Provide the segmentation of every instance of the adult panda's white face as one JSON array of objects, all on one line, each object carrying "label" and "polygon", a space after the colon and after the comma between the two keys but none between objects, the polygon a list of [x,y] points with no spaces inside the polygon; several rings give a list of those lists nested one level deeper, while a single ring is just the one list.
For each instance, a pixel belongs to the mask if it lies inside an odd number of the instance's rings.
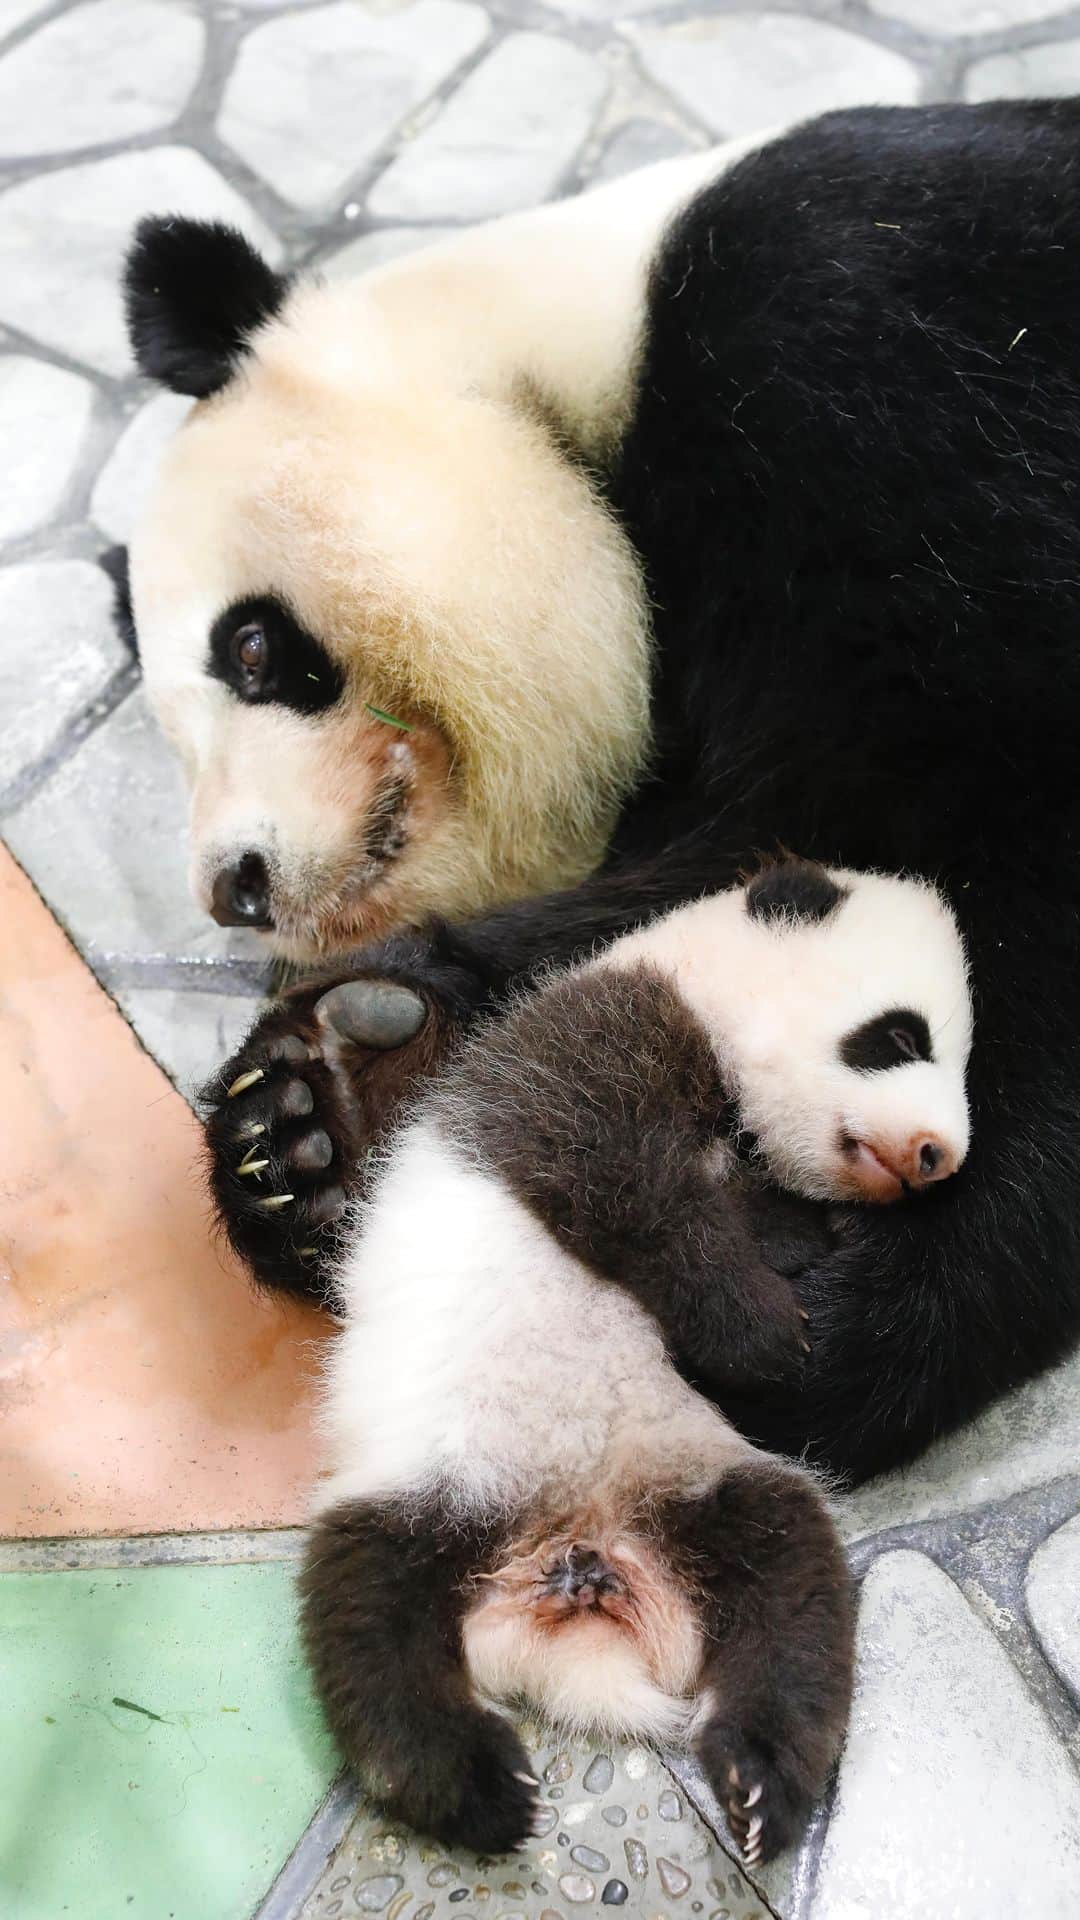
[{"label": "adult panda's white face", "polygon": [[258,927],[288,957],[310,959],[436,912],[453,916],[583,876],[600,859],[615,813],[647,750],[647,624],[637,567],[623,536],[534,408],[431,365],[430,315],[418,316],[417,340],[363,288],[289,288],[231,232],[179,221],[144,226],[128,261],[127,292],[132,338],[141,369],[199,400],[173,443],[130,553],[133,602],[148,697],[182,760],[192,791],[192,885],[199,902],[223,923]]}]

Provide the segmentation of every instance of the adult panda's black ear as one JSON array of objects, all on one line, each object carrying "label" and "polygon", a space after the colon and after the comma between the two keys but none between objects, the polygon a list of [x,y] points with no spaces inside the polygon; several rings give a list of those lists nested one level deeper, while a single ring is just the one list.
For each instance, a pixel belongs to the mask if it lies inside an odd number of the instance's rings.
[{"label": "adult panda's black ear", "polygon": [[123,284],[129,338],[139,371],[175,392],[201,398],[218,391],[232,377],[257,328],[280,312],[290,285],[288,277],[273,270],[240,231],[223,223],[168,216],[146,218],[139,223],[124,265]]}]

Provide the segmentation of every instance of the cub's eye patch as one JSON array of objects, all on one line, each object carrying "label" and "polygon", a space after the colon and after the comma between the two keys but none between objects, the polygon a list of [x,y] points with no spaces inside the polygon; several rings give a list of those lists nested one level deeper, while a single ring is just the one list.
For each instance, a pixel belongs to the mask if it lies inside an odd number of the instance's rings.
[{"label": "cub's eye patch", "polygon": [[916,1060],[929,1062],[934,1059],[929,1025],[921,1013],[908,1009],[895,1009],[874,1017],[851,1031],[841,1042],[839,1050],[841,1060],[846,1067],[861,1072],[883,1071]]},{"label": "cub's eye patch", "polygon": [[333,705],[342,695],[346,677],[323,646],[276,597],[267,594],[236,602],[216,618],[210,634],[207,672],[247,704],[277,703],[305,716],[315,714]]}]

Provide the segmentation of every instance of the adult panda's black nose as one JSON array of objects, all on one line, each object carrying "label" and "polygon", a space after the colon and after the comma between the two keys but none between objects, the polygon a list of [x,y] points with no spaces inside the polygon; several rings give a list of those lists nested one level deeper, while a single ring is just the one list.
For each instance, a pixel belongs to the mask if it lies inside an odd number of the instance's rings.
[{"label": "adult panda's black nose", "polygon": [[265,862],[260,854],[249,850],[233,863],[222,867],[214,880],[211,897],[211,915],[220,926],[245,926],[267,930],[273,926],[269,878]]}]

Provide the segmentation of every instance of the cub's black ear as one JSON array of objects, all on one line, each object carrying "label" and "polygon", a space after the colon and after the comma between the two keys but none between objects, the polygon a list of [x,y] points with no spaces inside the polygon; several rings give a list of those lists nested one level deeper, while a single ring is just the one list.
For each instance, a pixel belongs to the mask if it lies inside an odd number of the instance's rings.
[{"label": "cub's black ear", "polygon": [[810,923],[824,920],[847,896],[846,890],[838,885],[818,862],[787,856],[766,867],[749,881],[746,890],[746,911],[751,918],[767,922]]},{"label": "cub's black ear", "polygon": [[139,223],[125,262],[123,284],[129,337],[139,371],[174,391],[201,398],[225,386],[247,349],[253,331],[280,311],[289,287],[289,278],[274,271],[239,231],[222,223],[168,216],[146,218]]}]

